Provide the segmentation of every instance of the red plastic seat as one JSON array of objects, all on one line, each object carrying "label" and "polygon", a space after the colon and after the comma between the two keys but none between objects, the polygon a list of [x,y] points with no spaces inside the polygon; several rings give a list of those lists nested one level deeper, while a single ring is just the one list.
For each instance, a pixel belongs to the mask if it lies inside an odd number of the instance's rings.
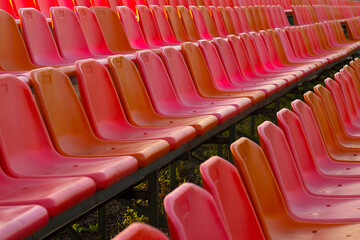
[{"label": "red plastic seat", "polygon": [[[231,106],[226,106],[200,107],[196,104],[186,104],[182,103],[171,82],[164,66],[159,56],[150,51],[142,51],[136,53],[137,61],[139,65],[139,71],[142,76],[143,81],[146,87],[153,104],[153,106],[158,113],[162,115],[196,116],[207,115],[213,115],[217,117],[220,124],[236,115],[236,108]],[[155,70],[156,74],[153,74]]]},{"label": "red plastic seat", "polygon": [[[226,37],[229,34],[237,34],[241,32],[240,28],[239,27],[241,26],[239,22],[239,20],[234,9],[229,7],[218,7],[218,9],[220,13],[220,18],[217,18],[215,20],[215,24],[217,21],[220,22],[216,25],[219,25],[218,28],[223,26],[225,27],[224,31],[225,29],[224,33],[226,33]],[[235,26],[236,23],[236,28]]]},{"label": "red plastic seat", "polygon": [[171,45],[171,43],[165,43],[162,39],[159,32],[157,27],[153,16],[149,8],[143,5],[137,5],[136,7],[138,20],[146,41],[150,46],[155,47],[160,47],[166,45]]},{"label": "red plastic seat", "polygon": [[94,12],[90,8],[81,6],[75,6],[75,12],[76,12],[89,48],[94,54],[99,55],[112,55],[117,53],[110,50],[107,44],[96,16]]},{"label": "red plastic seat", "polygon": [[47,224],[48,218],[48,214],[45,208],[37,205],[26,205],[22,206],[0,206],[0,233],[1,237],[5,240],[18,239],[22,239],[27,237]]},{"label": "red plastic seat", "polygon": [[[94,58],[96,57],[91,51],[86,41],[84,33],[82,29],[78,18],[75,12],[66,7],[51,7],[50,10],[53,27],[54,38],[55,38],[59,51],[62,57],[69,60],[76,60],[88,58]],[[70,39],[69,36],[73,36]]]},{"label": "red plastic seat", "polygon": [[[2,166],[5,172],[10,176],[20,178],[42,178],[75,177],[84,176],[94,179],[98,189],[107,187],[120,179],[136,171],[138,165],[136,159],[131,157],[103,158],[83,158],[65,157],[59,154],[55,151],[35,103],[30,88],[20,80],[13,76],[9,75],[4,75],[0,77],[0,83],[4,91],[0,96],[0,110],[1,114],[0,123],[0,131],[2,137],[0,143],[0,150],[2,157]],[[7,104],[12,101],[11,105]],[[17,117],[21,114],[21,118]]]},{"label": "red plastic seat", "polygon": [[16,10],[14,10],[13,6],[10,1],[11,0],[5,0],[0,2],[0,9],[4,10],[5,11],[9,14],[14,18],[18,18],[18,14]]},{"label": "red plastic seat", "polygon": [[151,101],[135,65],[132,61],[122,56],[108,58],[109,65],[113,81],[124,108],[127,117],[131,124],[139,126],[153,127],[186,126],[191,126],[195,128],[198,135],[201,135],[213,128],[218,124],[217,118],[213,116],[194,116],[190,117],[168,116],[163,116],[156,113],[152,105]]},{"label": "red plastic seat", "polygon": [[27,49],[32,62],[37,65],[42,66],[68,65],[75,63],[72,61],[66,60],[61,57],[50,29],[45,17],[42,13],[35,9],[29,8],[24,8],[19,10],[19,13],[21,21],[21,29],[24,40],[27,46]]},{"label": "red plastic seat", "polygon": [[143,167],[163,156],[170,150],[169,144],[165,140],[119,141],[101,140],[95,136],[91,128],[90,124],[68,77],[62,73],[52,68],[45,68],[31,72],[31,81],[33,85],[35,94],[37,100],[51,137],[57,151],[64,155],[69,156],[107,157],[112,156],[133,156],[139,161],[139,166]]},{"label": "red plastic seat", "polygon": [[72,10],[74,9],[75,5],[74,1],[70,0],[56,0],[58,4],[58,6],[60,6],[68,8]]},{"label": "red plastic seat", "polygon": [[147,49],[151,47],[145,40],[144,36],[138,23],[136,19],[136,17],[133,11],[129,8],[125,6],[117,6],[117,11],[125,31],[127,37],[129,41],[132,48],[137,49]]},{"label": "red plastic seat", "polygon": [[184,183],[179,187],[177,188],[165,197],[164,202],[164,206],[167,216],[171,239],[178,240],[196,240],[200,239],[217,240],[226,240],[230,239],[229,233],[226,225],[225,225],[212,197],[207,191],[191,183]]},{"label": "red plastic seat", "polygon": [[287,121],[300,121],[301,127],[305,133],[305,137],[311,149],[316,162],[319,169],[322,173],[328,176],[356,177],[360,174],[360,169],[355,162],[349,162],[341,161],[346,159],[346,155],[350,156],[350,153],[355,153],[350,151],[343,155],[336,153],[336,149],[334,149],[332,144],[334,137],[332,131],[326,132],[323,138],[320,131],[327,128],[323,126],[318,126],[310,107],[300,100],[296,100],[291,103],[294,112],[297,116],[293,116]]},{"label": "red plastic seat", "polygon": [[179,44],[179,41],[176,39],[169,23],[163,9],[160,7],[155,5],[151,5],[150,8],[152,12],[153,16],[159,31],[159,33],[162,39],[165,43],[174,44]]},{"label": "red plastic seat", "polygon": [[196,86],[199,93],[204,97],[220,97],[224,98],[245,97],[250,98],[254,104],[259,101],[265,98],[265,93],[259,90],[239,91],[240,90],[223,89],[219,88],[215,83],[205,59],[201,51],[200,47],[192,43],[182,43],[181,46],[182,53],[184,57]]},{"label": "red plastic seat", "polygon": [[[303,183],[300,175],[295,166],[295,162],[288,144],[282,131],[272,123],[267,120],[258,127],[260,143],[271,166],[272,171],[274,174],[282,193],[290,215],[298,221],[313,222],[338,222],[358,222],[359,220],[356,210],[359,203],[358,197],[352,198],[326,197],[325,195],[321,197],[317,194],[315,196],[307,192],[307,188]],[[324,188],[325,194],[330,189]],[[319,187],[321,187],[321,183],[319,183]],[[307,204],[303,205],[305,201]]]},{"label": "red plastic seat", "polygon": [[11,0],[11,3],[13,7],[14,11],[18,12],[19,9],[24,8],[33,8],[37,9],[37,7],[36,0],[35,1],[33,0]]},{"label": "red plastic seat", "polygon": [[228,226],[233,239],[259,239],[257,240],[265,239],[251,202],[248,196],[239,174],[233,165],[220,157],[214,156],[209,159],[200,165],[200,170],[202,178],[204,189],[208,191],[213,197],[218,208],[225,220],[226,225]]},{"label": "red plastic seat", "polygon": [[[282,196],[279,186],[271,170],[271,168],[262,149],[257,144],[246,138],[241,138],[231,145],[231,151],[233,155],[235,164],[240,174],[262,227],[264,233],[267,239],[339,239],[357,238],[359,234],[359,224],[330,223],[321,223],[317,220],[310,222],[298,221],[288,214],[293,210],[287,208],[286,197]],[[298,206],[303,206],[305,202],[301,202]],[[311,203],[307,202],[308,206]]]},{"label": "red plastic seat", "polygon": [[164,139],[170,144],[171,149],[175,149],[194,138],[196,135],[196,130],[189,126],[156,128],[157,127],[138,127],[130,124],[126,118],[125,113],[119,100],[116,91],[109,73],[105,66],[93,60],[83,60],[76,63],[79,90],[83,106],[95,135],[101,139],[114,140],[134,140],[157,139]]},{"label": "red plastic seat", "polygon": [[216,48],[210,41],[204,40],[200,40],[199,45],[205,59],[213,80],[217,88],[227,91],[237,91],[241,92],[245,91],[260,90],[264,92],[268,96],[274,94],[278,90],[277,86],[268,84],[259,84],[254,86],[253,84],[240,83],[234,84],[231,80],[227,75],[224,69],[224,65],[221,60]]},{"label": "red plastic seat", "polygon": [[174,88],[181,101],[185,104],[201,106],[207,107],[212,106],[228,106],[228,105],[236,107],[238,113],[240,113],[246,109],[251,106],[251,100],[247,98],[220,99],[215,95],[211,98],[207,98],[200,96],[192,79],[189,71],[187,67],[184,59],[180,52],[171,47],[165,47],[160,49],[161,51],[161,56],[167,69],[170,78]]},{"label": "red plastic seat", "polygon": [[95,14],[108,47],[111,51],[116,52],[121,52],[125,53],[130,52],[134,52],[135,50],[131,45],[128,39],[124,29],[116,12],[108,7],[92,7],[91,9]]},{"label": "red plastic seat", "polygon": [[163,233],[157,229],[148,225],[143,223],[135,222],[122,231],[116,236],[111,240],[168,240],[168,237]]}]

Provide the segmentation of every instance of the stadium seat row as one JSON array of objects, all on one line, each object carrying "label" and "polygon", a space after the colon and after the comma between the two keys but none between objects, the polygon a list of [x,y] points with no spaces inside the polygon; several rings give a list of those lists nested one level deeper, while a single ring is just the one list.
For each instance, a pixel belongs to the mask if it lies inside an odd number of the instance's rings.
[{"label": "stadium seat row", "polygon": [[292,6],[293,12],[294,21],[295,25],[304,25],[333,20],[343,20],[350,19],[354,18],[360,14],[360,6],[335,6],[315,5],[311,6],[305,5],[301,5],[297,6]]},{"label": "stadium seat row", "polygon": [[[258,128],[261,147],[247,138],[241,138],[231,145],[235,167],[221,157],[213,157],[200,165],[204,189],[186,182],[164,198],[164,204],[167,215],[171,239],[334,239],[358,239],[360,235],[360,218],[358,213],[360,174],[359,154],[360,138],[359,115],[360,93],[360,59],[356,59],[335,74],[335,80],[328,77],[325,81],[325,87],[320,84],[314,87],[314,92],[310,91],[304,94],[305,102],[297,99],[291,103],[292,111],[284,108],[277,113],[278,126],[268,121],[261,124]],[[117,240],[131,240],[145,232],[151,236],[166,239],[158,230],[138,223],[129,227],[117,236]]]}]

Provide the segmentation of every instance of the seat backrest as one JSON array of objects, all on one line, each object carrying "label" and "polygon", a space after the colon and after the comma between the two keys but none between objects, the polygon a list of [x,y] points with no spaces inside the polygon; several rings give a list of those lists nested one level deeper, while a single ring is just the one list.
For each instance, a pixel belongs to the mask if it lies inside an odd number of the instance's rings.
[{"label": "seat backrest", "polygon": [[11,2],[15,11],[17,11],[21,8],[33,8],[37,9],[37,5],[36,1],[32,0],[11,0]]},{"label": "seat backrest", "polygon": [[[311,109],[307,104],[300,100],[297,99],[291,102],[292,109],[296,116],[291,114],[287,114],[288,116],[286,120],[287,122],[292,121],[296,122],[300,122],[301,126],[297,129],[289,129],[289,131],[295,131],[293,132],[301,131],[300,128],[302,129],[305,134],[305,137],[308,143],[317,162],[321,164],[321,159],[328,157],[327,149],[330,149],[330,145],[328,145],[328,138],[323,138],[320,131],[323,131],[322,126],[318,126],[313,113]],[[332,131],[326,133],[328,137],[333,138]],[[285,131],[283,125],[286,124],[282,122],[279,126]]]},{"label": "seat backrest", "polygon": [[257,31],[268,29],[266,28],[262,25],[262,22],[260,18],[258,10],[253,6],[250,6],[248,7],[249,11],[253,17],[254,23],[256,30]]},{"label": "seat backrest", "polygon": [[157,229],[149,225],[142,223],[137,222],[133,223],[122,231],[116,236],[111,240],[168,240],[168,238],[164,233]]},{"label": "seat backrest", "polygon": [[[238,34],[244,31],[239,18],[234,8],[228,7],[226,7],[226,9],[229,15],[231,24],[233,25],[234,29],[234,34]],[[227,25],[229,20],[224,18],[224,22],[228,32],[231,31],[231,25],[229,28]],[[222,13],[222,9],[220,9],[221,14]]]},{"label": "seat backrest", "polygon": [[[178,0],[168,0],[170,6],[174,7],[172,8],[178,8],[176,7],[180,5]],[[184,7],[186,7],[185,5]]]},{"label": "seat backrest", "polygon": [[[198,7],[193,6],[189,7],[189,8],[198,32],[201,39],[212,39],[213,37],[218,36],[218,34],[214,23],[209,13],[207,8],[202,6]],[[205,13],[205,18],[202,12],[199,8],[202,8],[202,9]]]},{"label": "seat backrest", "polygon": [[125,6],[132,10],[135,14],[136,10],[136,7],[135,9],[136,4],[135,0],[120,0],[120,4],[116,5],[116,7],[119,6]]},{"label": "seat backrest", "polygon": [[217,49],[217,51],[220,57],[226,72],[229,77],[231,81],[240,83],[242,78],[243,79],[245,78],[244,77],[240,70],[239,66],[237,62],[233,51],[229,43],[229,42],[222,38],[217,38],[213,39],[213,41]]},{"label": "seat backrest", "polygon": [[179,105],[180,101],[170,80],[164,65],[161,59],[158,55],[153,52],[149,50],[144,50],[136,53],[136,57],[138,65],[139,73],[141,74],[143,82],[152,101],[154,107],[157,112],[164,112],[164,109],[173,107]]},{"label": "seat backrest", "polygon": [[54,7],[59,5],[58,4],[56,0],[37,0],[38,9],[44,14],[46,18],[50,18],[50,10],[49,12],[50,7]]},{"label": "seat backrest", "polygon": [[200,49],[200,47],[193,43],[182,43],[181,46],[181,50],[188,67],[189,70],[192,76],[192,78],[195,84],[200,95],[204,96],[207,95],[202,92],[204,89],[208,89],[211,85],[212,88],[216,88],[211,76],[211,73],[206,63],[206,61]]},{"label": "seat backrest", "polygon": [[[220,37],[225,37],[229,34],[230,34],[227,29],[229,27],[231,31],[231,34],[235,34],[235,31],[233,26],[229,15],[224,7],[220,6],[217,8],[213,6],[210,6],[209,8],[211,15],[213,19],[218,32]],[[225,19],[226,18],[228,22],[227,27],[225,27],[224,17]]]},{"label": "seat backrest", "polygon": [[266,238],[271,239],[271,233],[274,229],[271,222],[283,218],[280,216],[286,216],[287,212],[281,192],[264,153],[260,146],[248,139],[243,137],[232,144],[230,148],[234,161],[235,166],[239,172],[256,213]]},{"label": "seat backrest", "polygon": [[14,19],[10,14],[3,10],[0,10],[0,32],[7,34],[2,34],[0,44],[0,69],[6,71],[23,71],[30,70],[36,67],[31,63],[25,44],[21,35],[18,27]]},{"label": "seat backrest", "polygon": [[48,67],[37,70],[31,71],[31,81],[36,99],[46,125],[56,149],[62,154],[71,155],[77,149],[77,145],[81,144],[85,144],[95,138],[88,120],[69,78],[63,73],[53,68]]},{"label": "seat backrest", "polygon": [[89,47],[94,54],[99,55],[111,55],[112,53],[107,45],[106,41],[103,34],[96,16],[95,14],[90,8],[82,6],[76,6],[75,9],[76,12],[83,31]]},{"label": "seat backrest", "polygon": [[262,8],[263,15],[261,15],[259,16],[265,20],[262,21],[265,21],[266,20],[268,24],[268,27],[273,29],[277,27],[276,23],[273,17],[272,16],[271,11],[271,7],[269,6],[260,6],[258,7]]},{"label": "seat backrest", "polygon": [[180,18],[182,21],[184,27],[191,42],[192,41],[197,41],[197,40],[201,39],[200,34],[191,16],[190,12],[191,11],[183,6],[178,6],[178,10],[180,14]]},{"label": "seat backrest", "polygon": [[171,239],[177,240],[181,240],[190,239],[188,240],[202,239],[225,240],[230,239],[227,229],[221,218],[216,206],[213,198],[207,191],[191,183],[184,183],[179,187],[177,188],[165,197],[164,202],[164,206],[167,216]]},{"label": "seat backrest", "polygon": [[251,29],[250,25],[242,8],[238,7],[234,7],[239,18],[239,20],[242,26],[243,32],[247,32],[251,31]]},{"label": "seat backrest", "polygon": [[[0,164],[4,170],[12,175],[17,174],[17,170],[11,166],[23,165],[23,161],[21,160],[29,156],[48,152],[50,150],[54,151],[45,126],[35,102],[29,86],[13,75],[5,74],[0,76],[0,151],[1,153]],[[22,162],[15,163],[20,160]]]},{"label": "seat backrest", "polygon": [[110,9],[111,5],[110,7],[110,2],[107,0],[92,0],[93,6],[102,6],[109,7]]},{"label": "seat backrest", "polygon": [[66,7],[72,10],[74,9],[75,5],[74,1],[70,0],[56,0],[58,4],[57,6]]},{"label": "seat backrest", "polygon": [[148,116],[142,116],[144,109],[154,111],[150,98],[147,93],[146,89],[143,83],[135,64],[130,60],[123,56],[119,55],[120,56],[113,56],[108,58],[109,67],[112,78],[114,84],[124,109],[128,120],[133,124],[141,125],[141,118],[146,117]]},{"label": "seat backrest", "polygon": [[150,8],[156,24],[159,31],[159,33],[162,39],[165,43],[179,43],[179,42],[175,37],[168,20],[167,19],[163,9],[160,7],[155,5],[151,5]]},{"label": "seat backrest", "polygon": [[121,52],[134,51],[128,39],[123,26],[118,17],[115,11],[107,7],[92,7],[91,9],[95,14],[103,35],[108,46],[111,51],[117,52]]},{"label": "seat backrest", "polygon": [[258,29],[256,25],[252,14],[249,8],[250,7],[241,7],[242,10],[247,20],[247,22],[250,28],[250,30],[254,31],[258,31]]},{"label": "seat backrest", "polygon": [[146,41],[150,46],[155,47],[163,46],[166,44],[163,42],[153,17],[149,8],[143,5],[137,5],[136,8],[137,18],[140,26],[144,35]]},{"label": "seat backrest", "polygon": [[117,11],[125,31],[127,37],[131,45],[134,49],[145,49],[150,48],[149,44],[146,42],[144,36],[138,23],[134,12],[129,8],[125,6],[117,6]]},{"label": "seat backrest", "polygon": [[[88,45],[83,31],[80,24],[78,17],[74,11],[66,7],[52,7],[50,9],[51,17],[53,25],[53,31],[56,42],[60,53],[63,58],[68,59],[76,59],[90,58],[94,56],[91,52]],[[72,36],[71,38],[68,36]]]},{"label": "seat backrest", "polygon": [[304,98],[307,105],[309,105],[314,116],[323,138],[326,143],[326,148],[327,146],[328,151],[332,151],[332,149],[336,148],[340,145],[339,144],[336,138],[336,133],[327,114],[327,112],[323,102],[322,102],[321,98],[316,95],[315,93],[308,91],[308,92],[304,94]]},{"label": "seat backrest", "polygon": [[16,18],[18,18],[18,14],[16,10],[14,10],[13,6],[10,1],[11,0],[4,0],[0,2],[0,9],[5,11],[13,17]]},{"label": "seat backrest", "polygon": [[183,99],[190,95],[198,95],[197,90],[185,61],[181,53],[172,47],[164,47],[160,49],[162,58],[173,85],[178,95],[182,95]]},{"label": "seat backrest", "polygon": [[77,6],[81,6],[88,7],[88,8],[92,7],[92,3],[91,0],[75,0],[75,5]]},{"label": "seat backrest", "polygon": [[38,65],[48,66],[60,64],[64,62],[64,59],[61,57],[52,34],[49,26],[44,15],[36,9],[30,8],[24,8],[19,10],[19,13],[21,21],[21,29],[24,41],[25,41],[27,48],[29,54],[32,62]]},{"label": "seat backrest", "polygon": [[[121,125],[126,121],[126,117],[117,94],[110,75],[107,68],[97,61],[91,59],[76,61],[77,78],[82,105],[87,115],[92,128],[96,136],[105,139],[111,139],[112,132],[116,126],[119,126],[118,130],[121,131]],[[116,122],[116,124],[112,123]]]},{"label": "seat backrest", "polygon": [[248,195],[240,177],[239,173],[233,165],[220,157],[214,156],[209,159],[200,165],[200,170],[204,189],[208,191],[213,197],[221,214],[224,216],[225,222],[228,226],[233,239],[265,239]]},{"label": "seat backrest", "polygon": [[169,23],[173,31],[175,38],[180,42],[185,42],[190,40],[187,34],[183,24],[180,18],[179,13],[173,7],[169,6],[164,6],[164,11],[168,18]]}]

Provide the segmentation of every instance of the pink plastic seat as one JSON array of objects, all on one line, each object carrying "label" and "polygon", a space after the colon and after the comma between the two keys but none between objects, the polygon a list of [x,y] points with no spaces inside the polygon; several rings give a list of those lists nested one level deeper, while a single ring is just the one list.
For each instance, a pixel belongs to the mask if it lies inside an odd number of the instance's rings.
[{"label": "pink plastic seat", "polygon": [[41,70],[31,72],[31,81],[34,88],[35,95],[45,122],[53,142],[57,151],[66,156],[91,157],[134,156],[138,161],[140,167],[143,167],[163,156],[169,152],[170,148],[169,144],[163,140],[122,141],[116,141],[104,140],[97,138],[94,134],[84,111],[69,78],[64,74],[52,68],[44,68]]},{"label": "pink plastic seat", "polygon": [[172,45],[169,43],[165,43],[162,39],[159,32],[157,27],[153,16],[149,8],[143,5],[137,5],[136,7],[137,11],[137,15],[139,20],[139,24],[141,28],[147,43],[151,46],[154,47],[160,47],[166,45]]},{"label": "pink plastic seat", "polygon": [[206,61],[213,80],[216,86],[220,89],[227,91],[229,90],[234,91],[238,90],[240,92],[242,91],[259,90],[263,91],[267,96],[274,94],[278,90],[276,86],[268,84],[268,85],[263,84],[255,86],[252,84],[239,84],[241,83],[234,84],[231,80],[227,75],[224,69],[224,65],[221,60],[215,46],[210,42],[206,40],[200,40],[199,45],[202,52]]},{"label": "pink plastic seat", "polygon": [[[313,222],[325,222],[329,223],[350,222],[358,222],[358,215],[356,211],[359,202],[358,198],[348,198],[322,197],[312,195],[307,192],[300,175],[294,165],[295,163],[289,146],[287,143],[284,135],[280,129],[270,122],[266,121],[259,126],[258,129],[261,147],[262,147],[269,162],[273,173],[278,183],[282,193],[290,215],[298,221]],[[308,203],[304,206],[304,202]]]},{"label": "pink plastic seat", "polygon": [[168,240],[168,237],[163,233],[159,230],[153,227],[143,223],[135,222],[122,231],[116,236],[111,240]]},{"label": "pink plastic seat", "polygon": [[242,26],[243,32],[249,32],[251,31],[249,23],[242,8],[238,7],[234,7],[239,18],[239,20]]},{"label": "pink plastic seat", "polygon": [[11,0],[12,5],[14,9],[14,11],[18,12],[19,9],[24,8],[33,8],[37,9],[36,1],[32,0]]},{"label": "pink plastic seat", "polygon": [[88,45],[91,52],[97,55],[112,55],[117,53],[110,50],[107,44],[104,36],[95,14],[90,8],[82,6],[76,6],[75,11],[77,14],[82,29]]},{"label": "pink plastic seat", "polygon": [[19,239],[23,239],[29,236],[36,231],[45,226],[48,221],[48,214],[45,208],[38,205],[25,205],[21,206],[0,206],[0,234],[3,240]]},{"label": "pink plastic seat", "polygon": [[75,5],[74,1],[70,0],[57,0],[58,4],[58,6],[64,7],[68,8],[72,10],[74,9]]},{"label": "pink plastic seat", "polygon": [[151,11],[159,31],[159,33],[162,39],[165,43],[174,44],[179,44],[179,41],[176,39],[169,23],[163,9],[160,7],[155,5],[151,5],[153,6],[150,6]]},{"label": "pink plastic seat", "polygon": [[117,6],[117,11],[129,41],[131,45],[134,49],[147,49],[151,47],[145,40],[144,36],[138,23],[136,19],[136,17],[133,11],[129,8],[125,6]]},{"label": "pink plastic seat", "polygon": [[251,106],[251,100],[247,98],[220,99],[215,96],[211,98],[207,98],[200,96],[196,89],[196,87],[191,77],[191,75],[187,67],[184,59],[180,52],[171,47],[164,47],[160,49],[162,58],[174,88],[181,101],[185,104],[202,106],[206,107],[211,106],[228,106],[228,105],[236,107],[238,113],[240,113],[246,109]]},{"label": "pink plastic seat", "polygon": [[200,170],[202,178],[204,189],[208,191],[213,197],[218,208],[225,220],[226,225],[228,226],[233,239],[259,239],[265,239],[251,202],[248,196],[239,174],[235,167],[230,163],[220,157],[214,156],[209,159],[200,165]]},{"label": "pink plastic seat", "polygon": [[170,144],[171,149],[175,149],[194,138],[196,135],[196,130],[189,126],[175,127],[138,127],[130,124],[127,119],[124,111],[120,102],[108,70],[105,66],[93,60],[83,60],[76,63],[79,90],[83,106],[95,135],[101,139],[114,140],[134,140],[157,139],[164,139]]},{"label": "pink plastic seat", "polygon": [[19,13],[21,21],[21,29],[24,40],[27,46],[27,49],[32,62],[37,65],[44,66],[53,66],[58,65],[73,64],[73,61],[66,60],[61,57],[50,29],[45,17],[42,13],[35,9],[29,8],[20,9]]},{"label": "pink plastic seat", "polygon": [[215,204],[215,201],[209,193],[203,189],[191,183],[184,183],[179,187],[177,188],[165,197],[164,202],[164,206],[167,216],[171,239],[178,240],[196,240],[200,239],[217,240],[226,240],[230,239],[230,236],[226,226]]},{"label": "pink plastic seat", "polygon": [[[210,107],[200,107],[195,104],[187,105],[181,102],[174,89],[164,66],[159,56],[150,51],[142,51],[136,53],[137,61],[139,64],[139,70],[142,76],[143,81],[146,87],[155,109],[159,114],[168,115],[191,116],[208,115],[212,115],[216,116],[220,124],[236,115],[236,108],[232,106]],[[156,74],[153,74],[155,70]]]},{"label": "pink plastic seat", "polygon": [[[0,151],[3,157],[2,162],[3,169],[8,175],[19,178],[43,178],[74,177],[85,176],[93,179],[99,189],[106,187],[137,170],[137,160],[131,157],[103,158],[74,158],[61,156],[55,151],[35,103],[30,88],[20,80],[13,76],[9,75],[2,75],[0,79],[1,86],[7,91],[0,95],[0,113],[1,111],[0,126],[1,137],[0,146]],[[12,105],[6,104],[13,101]],[[18,119],[19,115],[23,116]],[[16,137],[21,135],[21,138]]]},{"label": "pink plastic seat", "polygon": [[[56,41],[59,51],[62,57],[69,60],[77,60],[87,58],[95,58],[95,55],[91,51],[86,41],[85,36],[82,29],[78,18],[75,12],[66,7],[51,7],[50,10],[53,26],[54,37]],[[69,36],[73,36],[70,39]]]}]

